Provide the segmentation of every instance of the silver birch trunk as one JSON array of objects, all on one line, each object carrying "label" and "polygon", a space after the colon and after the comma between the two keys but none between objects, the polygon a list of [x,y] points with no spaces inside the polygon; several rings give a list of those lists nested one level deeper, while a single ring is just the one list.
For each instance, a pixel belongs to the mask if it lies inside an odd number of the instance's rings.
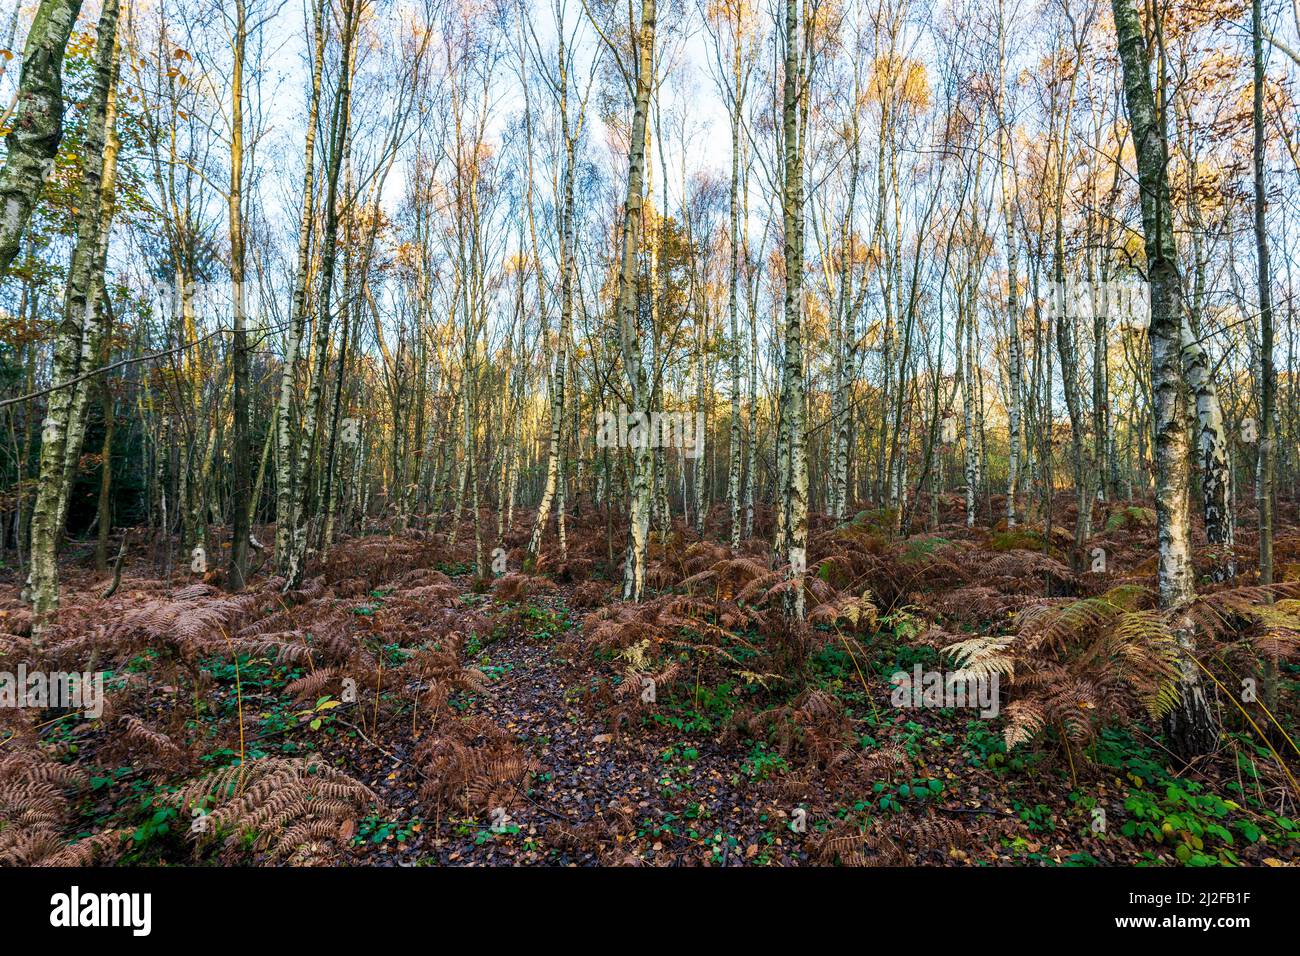
[{"label": "silver birch trunk", "polygon": [[63,132],[62,67],[68,40],[82,5],[82,0],[41,0],[26,38],[14,110],[9,124],[11,131],[6,138],[7,152],[4,165],[0,172],[0,277],[7,275],[43,186],[52,170]]},{"label": "silver birch trunk", "polygon": [[797,0],[785,0],[785,40],[782,115],[783,147],[783,192],[782,201],[785,271],[782,419],[786,437],[784,458],[788,463],[779,507],[783,516],[782,529],[785,548],[783,558],[796,585],[785,607],[789,616],[802,620],[805,608],[804,578],[807,564],[808,487],[802,331],[804,199],[803,184],[803,148],[800,109],[806,106],[806,62],[800,54],[800,29]]},{"label": "silver birch trunk", "polygon": [[280,452],[277,463],[276,486],[276,530],[275,555],[280,573],[289,576],[292,535],[295,520],[294,511],[299,478],[292,434],[292,407],[299,371],[299,357],[305,330],[314,202],[315,160],[315,144],[324,56],[324,0],[316,0],[314,7],[314,51],[304,151],[303,191],[300,212],[295,276],[290,313],[290,327],[275,413],[275,428]]},{"label": "silver birch trunk", "polygon": [[[32,514],[30,592],[38,627],[58,604],[57,550],[63,527],[68,481],[68,460],[79,455],[82,431],[77,418],[83,417],[90,381],[72,381],[90,365],[97,350],[94,344],[96,294],[104,284],[93,274],[102,261],[99,257],[101,231],[106,227],[102,190],[106,163],[105,146],[110,94],[116,61],[118,0],[104,0],[96,46],[95,71],[87,112],[87,132],[83,151],[77,240],[69,269],[61,318],[54,334],[52,386],[43,423],[38,486]],[[0,218],[9,218],[9,207],[0,212]],[[46,14],[58,16],[58,10]]]},{"label": "silver birch trunk", "polygon": [[1185,388],[1179,367],[1183,302],[1172,217],[1165,118],[1157,109],[1151,85],[1150,55],[1134,0],[1112,0],[1127,106],[1136,148],[1144,236],[1150,283],[1150,332],[1156,476],[1157,529],[1159,546],[1158,581],[1161,605],[1175,615],[1175,633],[1182,652],[1179,702],[1165,720],[1165,729],[1176,753],[1185,758],[1210,751],[1219,736],[1196,664],[1193,625],[1184,610],[1195,594],[1190,548],[1188,489],[1189,483]]},{"label": "silver birch trunk", "polygon": [[[633,118],[629,143],[629,165],[621,243],[618,308],[619,336],[624,369],[632,400],[632,415],[649,415],[650,384],[640,351],[639,308],[637,282],[637,265],[643,222],[643,201],[647,119],[653,74],[656,15],[656,0],[642,0],[638,43]],[[632,450],[632,491],[629,509],[629,539],[624,571],[623,598],[638,602],[644,594],[650,512],[652,457],[647,435],[642,430],[641,441]]]}]

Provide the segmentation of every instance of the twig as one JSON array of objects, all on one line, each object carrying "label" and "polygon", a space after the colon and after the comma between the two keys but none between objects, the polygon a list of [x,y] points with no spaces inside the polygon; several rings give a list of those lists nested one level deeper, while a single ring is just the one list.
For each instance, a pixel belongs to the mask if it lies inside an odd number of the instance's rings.
[{"label": "twig", "polygon": [[986,814],[1005,818],[1018,820],[1020,818],[1016,815],[993,809],[983,808],[936,807],[940,812],[978,814]]},{"label": "twig", "polygon": [[81,374],[65,381],[34,392],[8,399],[0,400],[0,408],[29,401],[78,384],[83,381],[127,366],[178,353],[194,347],[222,333],[225,329],[219,329],[192,342],[183,344],[170,349],[121,360]]},{"label": "twig", "polygon": [[106,600],[114,595],[120,585],[123,561],[127,550],[127,544],[130,533],[129,529],[124,532],[120,546],[114,565],[112,582],[108,588],[101,596],[101,600]]}]

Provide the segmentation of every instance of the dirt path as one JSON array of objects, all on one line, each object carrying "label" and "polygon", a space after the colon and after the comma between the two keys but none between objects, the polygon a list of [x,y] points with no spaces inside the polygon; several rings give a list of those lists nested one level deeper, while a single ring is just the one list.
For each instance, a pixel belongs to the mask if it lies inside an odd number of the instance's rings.
[{"label": "dirt path", "polygon": [[[480,714],[511,734],[539,767],[528,794],[521,791],[507,809],[504,832],[494,832],[488,818],[423,818],[417,834],[390,850],[391,842],[364,853],[367,864],[388,860],[401,866],[523,864],[564,865],[607,863],[666,865],[710,863],[735,865],[748,860],[796,862],[800,837],[787,828],[788,812],[774,801],[766,788],[744,776],[735,748],[721,747],[709,733],[685,733],[671,726],[648,726],[617,737],[607,732],[600,719],[585,712],[572,694],[586,675],[555,654],[555,641],[510,635],[489,645],[476,661],[493,679],[493,695],[475,700],[466,713]],[[393,777],[381,783],[386,801],[419,815],[418,773],[412,761],[393,764]],[[386,748],[399,759],[415,750],[410,739]],[[578,831],[591,846],[576,846],[566,835]],[[557,600],[544,598],[536,603],[557,607]]]}]

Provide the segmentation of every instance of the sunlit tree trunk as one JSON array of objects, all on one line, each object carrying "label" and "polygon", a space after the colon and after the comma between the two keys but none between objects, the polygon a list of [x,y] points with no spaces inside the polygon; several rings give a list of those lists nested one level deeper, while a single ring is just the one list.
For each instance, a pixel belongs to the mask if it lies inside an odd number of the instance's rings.
[{"label": "sunlit tree trunk", "polygon": [[1008,177],[1010,131],[1005,112],[1006,74],[1005,23],[1003,6],[999,4],[998,22],[999,60],[998,114],[999,132],[998,138],[1001,211],[1003,219],[1007,280],[1008,404],[1008,469],[1006,489],[1006,516],[1008,529],[1016,526],[1016,502],[1020,469],[1022,368],[1020,329],[1021,324],[1018,264],[1012,207],[1014,176]]},{"label": "sunlit tree trunk", "polygon": [[1192,328],[1186,308],[1179,315],[1180,355],[1184,375],[1191,390],[1194,402],[1197,459],[1201,470],[1204,518],[1208,542],[1217,549],[1211,576],[1216,580],[1227,580],[1235,576],[1235,558],[1233,554],[1233,517],[1230,499],[1230,485],[1227,432],[1216,386],[1213,381],[1209,357]]},{"label": "sunlit tree trunk", "polygon": [[89,368],[98,351],[96,319],[107,314],[95,308],[103,289],[101,245],[111,224],[111,200],[106,203],[103,191],[106,172],[111,187],[117,153],[106,150],[106,132],[110,115],[110,95],[116,71],[118,0],[105,0],[100,17],[91,92],[86,111],[86,131],[82,155],[77,238],[68,272],[62,314],[54,337],[52,386],[42,430],[39,481],[32,517],[30,595],[39,624],[59,604],[57,550],[63,527],[69,481],[80,452],[85,406],[90,388],[90,380],[74,381]]},{"label": "sunlit tree trunk", "polygon": [[295,501],[300,477],[296,467],[297,458],[293,451],[292,413],[299,370],[299,357],[305,332],[312,228],[314,219],[315,145],[324,57],[325,35],[324,0],[316,0],[313,10],[313,57],[304,151],[304,169],[294,284],[289,318],[290,326],[275,412],[275,427],[279,452],[277,460],[276,489],[276,534],[275,553],[280,574],[289,575]]},{"label": "sunlit tree trunk", "polygon": [[741,518],[741,343],[739,333],[740,230],[739,195],[740,182],[741,128],[745,90],[742,71],[742,10],[737,6],[733,37],[732,84],[730,110],[731,132],[731,177],[729,187],[729,256],[728,307],[730,342],[729,366],[731,407],[728,476],[728,499],[730,522],[730,543],[732,548],[739,548],[742,533]]},{"label": "sunlit tree trunk", "polygon": [[232,356],[233,374],[233,430],[230,460],[232,487],[232,543],[227,585],[232,592],[242,590],[248,573],[249,499],[251,493],[250,364],[246,325],[245,257],[244,219],[242,193],[243,187],[244,144],[243,117],[245,50],[247,42],[247,20],[244,0],[235,0],[235,22],[231,84],[231,102],[230,186],[228,197],[228,227],[233,328]]},{"label": "sunlit tree trunk", "polygon": [[300,582],[305,569],[308,541],[307,499],[309,491],[308,470],[316,443],[318,423],[323,407],[324,389],[328,376],[331,324],[332,296],[338,255],[338,188],[348,134],[354,46],[356,41],[357,0],[348,0],[344,7],[343,27],[340,42],[340,65],[337,88],[329,130],[329,150],[326,167],[326,190],[315,343],[315,358],[310,384],[302,412],[302,428],[294,448],[289,453],[295,456],[296,475],[289,556],[283,573],[286,591],[295,588]]},{"label": "sunlit tree trunk", "polygon": [[10,133],[6,137],[7,151],[4,166],[0,171],[0,277],[7,275],[11,264],[18,252],[23,233],[50,173],[63,135],[63,113],[62,67],[68,40],[82,5],[82,0],[42,0],[36,12],[26,40]]},{"label": "sunlit tree trunk", "polygon": [[[653,131],[647,129],[646,191],[645,206],[654,212],[654,174],[653,155],[649,149],[650,143],[657,135],[661,174],[663,179],[662,209],[657,217],[652,215],[645,225],[645,243],[648,249],[649,329],[650,368],[653,381],[651,406],[652,412],[668,412],[664,398],[663,360],[659,350],[659,336],[661,304],[667,297],[667,271],[659,268],[663,244],[663,231],[668,219],[667,166],[664,160],[664,135],[658,120],[657,95],[652,86],[656,116]],[[652,521],[657,521],[661,534],[666,536],[672,529],[672,514],[667,489],[667,457],[663,432],[653,426],[650,431],[652,448]],[[689,506],[689,500],[682,494],[683,509]],[[652,58],[651,69],[656,69]]]},{"label": "sunlit tree trunk", "polygon": [[[637,265],[643,222],[643,201],[647,119],[653,75],[656,16],[656,0],[642,0],[638,34],[633,118],[629,143],[629,166],[621,244],[621,258],[618,287],[618,324],[624,370],[630,392],[633,415],[649,415],[650,381],[641,354],[637,281]],[[652,454],[647,441],[642,440],[632,451],[632,478],[629,537],[624,573],[623,598],[638,602],[644,594],[650,512]]]},{"label": "sunlit tree trunk", "polygon": [[[698,278],[696,289],[697,303],[695,349],[695,420],[700,426],[694,430],[694,444],[692,449],[694,468],[693,478],[695,505],[694,523],[696,532],[702,536],[704,532],[708,498],[705,479],[706,471],[706,438],[708,431],[707,396],[707,363],[708,315],[703,284],[703,275]],[[683,472],[685,471],[687,459],[683,459]]]},{"label": "sunlit tree trunk", "polygon": [[800,52],[799,0],[785,0],[784,83],[782,106],[783,155],[782,160],[782,211],[784,238],[785,280],[781,412],[786,439],[782,460],[784,467],[778,507],[782,513],[779,559],[787,564],[790,576],[797,582],[786,610],[793,618],[803,618],[805,605],[803,578],[806,571],[807,541],[808,487],[802,330],[804,200],[803,183],[803,145],[799,111],[807,90],[800,89],[806,78],[806,60]]},{"label": "sunlit tree trunk", "polygon": [[[87,311],[87,328],[83,340],[82,373],[92,370],[97,359],[107,365],[107,350],[111,345],[112,306],[107,295],[105,279],[109,242],[114,214],[120,141],[115,130],[118,113],[118,87],[120,39],[116,27],[119,4],[115,1],[102,7],[109,20],[101,18],[100,31],[111,34],[111,62],[104,101],[101,173],[95,210],[98,217],[87,279],[89,284],[85,304]],[[74,389],[63,473],[63,491],[56,523],[61,532],[66,525],[67,510],[83,447],[88,420],[88,410],[94,386],[106,387],[106,379],[83,379]]]},{"label": "sunlit tree trunk", "polygon": [[1056,323],[1056,345],[1061,363],[1063,392],[1071,429],[1071,445],[1077,513],[1074,534],[1074,558],[1076,563],[1082,560],[1085,544],[1091,535],[1093,498],[1092,488],[1095,472],[1097,435],[1093,435],[1093,447],[1089,447],[1085,426],[1086,418],[1080,386],[1081,370],[1077,352],[1077,316],[1072,298],[1068,295],[1064,237],[1064,209],[1071,128],[1080,54],[1076,49],[1064,102],[1059,139],[1056,144],[1054,196],[1053,249],[1054,288],[1052,313]]},{"label": "sunlit tree trunk", "polygon": [[1185,758],[1209,751],[1217,742],[1217,730],[1196,665],[1193,626],[1184,609],[1195,595],[1189,536],[1189,481],[1185,392],[1179,364],[1184,303],[1174,235],[1168,175],[1168,151],[1164,114],[1158,111],[1151,85],[1151,65],[1140,19],[1133,0],[1112,0],[1127,106],[1135,144],[1150,292],[1150,331],[1152,379],[1154,394],[1157,529],[1159,545],[1158,581],[1161,606],[1177,614],[1176,633],[1182,653],[1179,703],[1166,719],[1165,728],[1176,753]]},{"label": "sunlit tree trunk", "polygon": [[564,144],[563,194],[560,221],[560,259],[561,311],[551,392],[550,439],[545,483],[528,548],[528,555],[538,555],[553,501],[558,498],[557,504],[561,557],[565,554],[566,547],[564,527],[564,471],[562,447],[569,343],[572,334],[571,325],[573,290],[573,228],[574,178],[576,137],[569,126],[567,66],[563,31],[561,27],[558,55],[559,61],[559,104],[562,140]]},{"label": "sunlit tree trunk", "polygon": [[848,196],[843,221],[834,322],[834,336],[832,362],[832,403],[829,481],[831,518],[841,522],[846,516],[848,494],[850,403],[851,376],[849,354],[855,333],[854,317],[857,312],[857,303],[853,301],[854,237],[853,228],[861,163],[859,116],[857,105],[862,94],[857,79],[859,72],[855,65],[850,135]]}]

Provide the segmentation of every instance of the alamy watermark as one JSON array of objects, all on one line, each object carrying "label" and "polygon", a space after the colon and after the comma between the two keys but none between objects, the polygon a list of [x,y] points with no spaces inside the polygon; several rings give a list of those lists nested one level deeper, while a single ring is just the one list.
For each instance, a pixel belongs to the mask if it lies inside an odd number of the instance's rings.
[{"label": "alamy watermark", "polygon": [[1045,311],[1050,318],[1074,320],[1116,319],[1122,327],[1134,330],[1147,330],[1150,325],[1149,289],[1147,283],[1124,280],[1086,281],[1068,279],[1063,282],[1048,282],[1045,294]]},{"label": "alamy watermark", "polygon": [[28,671],[25,664],[20,664],[16,673],[0,670],[0,708],[65,708],[83,711],[83,718],[97,719],[103,714],[104,694],[104,674],[91,672],[62,672]]},{"label": "alamy watermark", "polygon": [[989,719],[997,717],[1000,711],[999,676],[997,672],[982,676],[963,671],[952,672],[924,671],[918,662],[911,673],[897,670],[891,677],[892,690],[891,705],[897,708],[967,708],[978,709],[980,718]]},{"label": "alamy watermark", "polygon": [[152,283],[143,291],[155,318],[162,319],[188,314],[199,320],[232,315],[236,300],[241,298],[246,316],[251,320],[257,317],[252,314],[255,297],[249,294],[255,291],[248,283],[237,284],[226,279],[211,281],[190,281],[178,283],[159,280]]},{"label": "alamy watermark", "polygon": [[49,918],[50,926],[58,928],[99,927],[123,927],[131,929],[133,936],[140,937],[151,935],[151,893],[142,892],[121,893],[82,891],[74,884],[68,892],[53,894],[50,899],[51,912]]},{"label": "alamy watermark", "polygon": [[601,411],[597,413],[595,443],[598,448],[678,448],[686,458],[696,459],[703,453],[705,441],[705,418],[703,412],[631,412],[624,406],[617,411]]}]

